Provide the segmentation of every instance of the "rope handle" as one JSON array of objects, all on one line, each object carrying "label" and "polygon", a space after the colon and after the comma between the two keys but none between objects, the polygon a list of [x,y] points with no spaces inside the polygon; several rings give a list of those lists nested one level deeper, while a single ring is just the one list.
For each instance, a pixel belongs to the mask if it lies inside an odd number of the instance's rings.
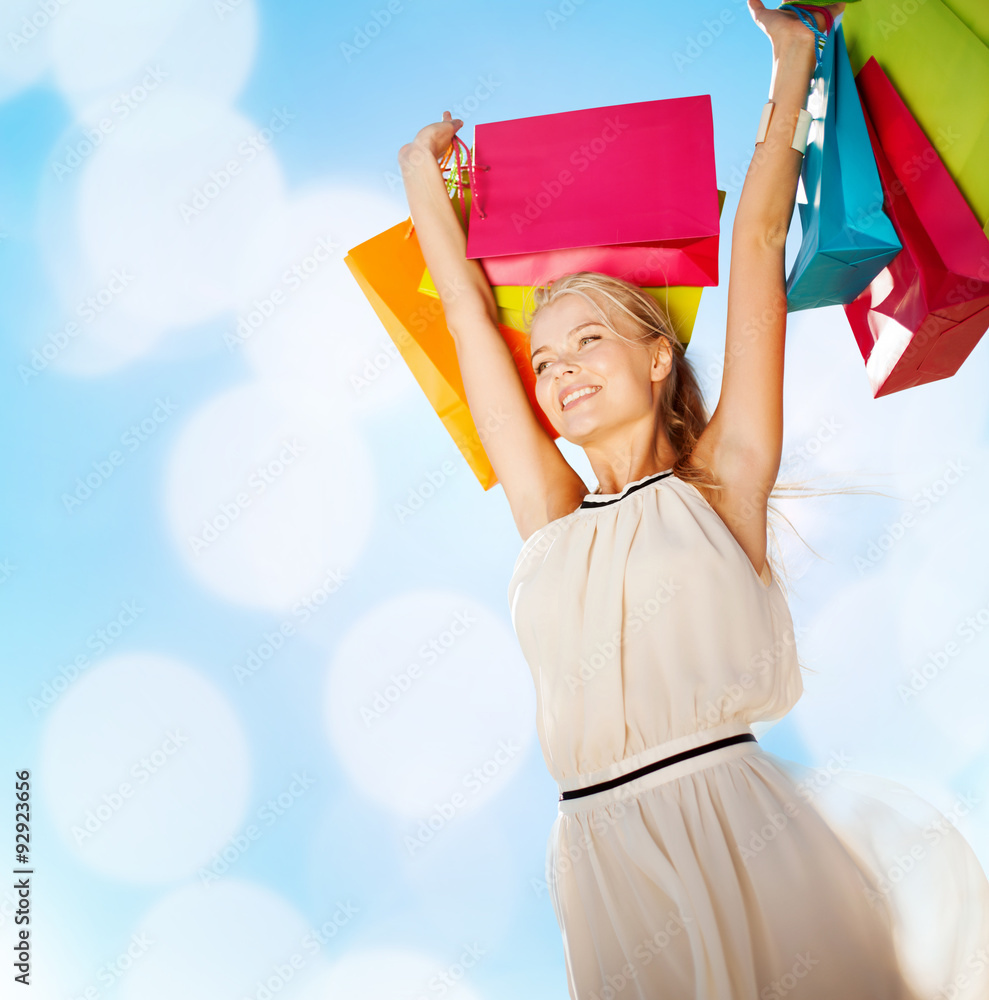
[{"label": "rope handle", "polygon": [[[447,168],[450,159],[454,151],[452,144],[447,149],[439,162],[441,172]],[[415,228],[414,222],[410,216],[408,225],[404,234],[404,239],[408,240],[411,236]],[[450,182],[448,178],[447,183],[448,190],[450,190]]]},{"label": "rope handle", "polygon": [[[834,27],[834,17],[826,7],[819,7],[785,0],[779,9],[788,8],[794,11],[804,25],[812,31],[815,37],[816,45],[816,59],[819,66],[828,35]],[[825,16],[827,27],[823,32],[819,29],[811,11],[818,12]]]},{"label": "rope handle", "polygon": [[[479,166],[474,162],[470,149],[456,133],[451,144],[456,156],[456,172],[451,171],[450,177],[455,177],[455,187],[460,200],[460,206],[465,228],[468,222],[465,208],[463,171],[465,166],[468,173],[470,190],[477,208],[479,218],[483,220],[487,217],[480,203],[476,175],[476,170],[489,171],[490,166]],[[463,149],[463,162],[461,151]],[[448,187],[451,191],[449,183],[448,179]]]},{"label": "rope handle", "polygon": [[[477,207],[479,218],[483,220],[486,216],[477,197],[478,193],[475,170],[489,170],[490,166],[478,166],[474,163],[470,150],[460,137],[454,134],[452,141],[439,162],[441,172],[449,168],[449,174],[445,181],[446,187],[452,198],[455,190],[459,198],[461,215],[465,228],[469,225],[465,204],[464,190],[471,190]],[[414,231],[414,223],[410,216],[409,224],[404,235],[404,239],[409,239]],[[465,189],[463,174],[464,169],[468,171],[469,183]],[[449,164],[454,155],[456,160],[455,167]]]}]

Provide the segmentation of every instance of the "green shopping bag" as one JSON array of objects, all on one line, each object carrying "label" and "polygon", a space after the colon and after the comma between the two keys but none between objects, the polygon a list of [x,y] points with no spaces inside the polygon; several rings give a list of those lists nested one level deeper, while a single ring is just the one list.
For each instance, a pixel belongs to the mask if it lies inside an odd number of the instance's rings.
[{"label": "green shopping bag", "polygon": [[989,46],[989,5],[985,4],[984,0],[942,0],[947,7],[975,34],[985,43]]},{"label": "green shopping bag", "polygon": [[842,22],[852,68],[857,73],[870,57],[874,56],[918,122],[980,222],[989,227],[989,27],[989,4],[984,0],[871,0],[845,10]]}]

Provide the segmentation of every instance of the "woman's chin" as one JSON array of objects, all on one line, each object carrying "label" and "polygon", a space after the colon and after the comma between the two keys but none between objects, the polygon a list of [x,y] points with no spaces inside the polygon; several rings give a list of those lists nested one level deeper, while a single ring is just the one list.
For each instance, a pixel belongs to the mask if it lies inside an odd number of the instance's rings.
[{"label": "woman's chin", "polygon": [[582,447],[590,441],[592,436],[589,431],[583,433],[576,431],[572,428],[568,428],[565,430],[560,430],[560,437],[569,443],[577,446]]}]

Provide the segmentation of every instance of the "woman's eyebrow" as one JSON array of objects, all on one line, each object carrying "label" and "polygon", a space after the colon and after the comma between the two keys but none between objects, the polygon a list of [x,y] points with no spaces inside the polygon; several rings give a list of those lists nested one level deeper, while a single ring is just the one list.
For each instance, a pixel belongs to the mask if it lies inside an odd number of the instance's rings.
[{"label": "woman's eyebrow", "polygon": [[[578,331],[588,326],[594,326],[601,325],[596,321],[589,321],[581,324],[571,330],[567,336],[567,339],[571,339]],[[549,349],[549,345],[545,345],[536,349],[532,354],[530,360],[534,359],[536,355],[541,352]]]}]

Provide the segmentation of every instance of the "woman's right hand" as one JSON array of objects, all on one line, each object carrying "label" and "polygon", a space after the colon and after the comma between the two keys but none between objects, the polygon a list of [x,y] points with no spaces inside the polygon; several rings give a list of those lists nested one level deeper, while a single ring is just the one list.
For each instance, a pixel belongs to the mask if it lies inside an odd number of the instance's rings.
[{"label": "woman's right hand", "polygon": [[462,119],[452,119],[450,111],[444,111],[442,121],[423,127],[417,134],[413,142],[405,144],[399,151],[399,161],[403,166],[407,163],[414,165],[417,152],[426,153],[431,156],[434,162],[439,160],[451,143],[454,135],[463,124]]}]

